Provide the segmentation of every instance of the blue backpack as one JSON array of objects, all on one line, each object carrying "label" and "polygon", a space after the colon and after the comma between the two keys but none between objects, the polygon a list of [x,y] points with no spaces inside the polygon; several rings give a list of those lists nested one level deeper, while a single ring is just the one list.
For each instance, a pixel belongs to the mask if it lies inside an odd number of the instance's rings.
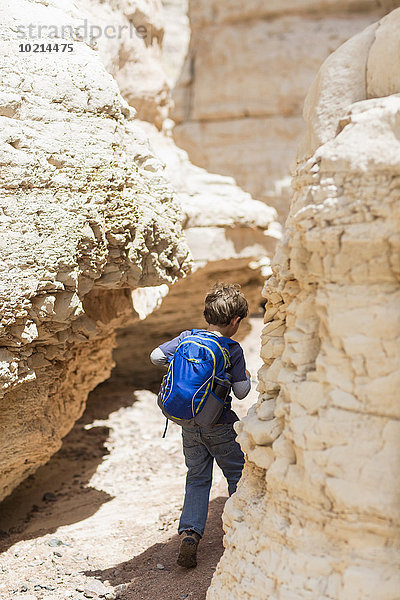
[{"label": "blue backpack", "polygon": [[219,419],[230,390],[230,377],[225,371],[230,365],[230,358],[228,338],[220,337],[210,331],[193,329],[189,336],[185,337],[177,347],[169,365],[168,370],[162,381],[157,403],[165,416],[169,419],[181,425],[194,424],[205,426],[212,425]]}]

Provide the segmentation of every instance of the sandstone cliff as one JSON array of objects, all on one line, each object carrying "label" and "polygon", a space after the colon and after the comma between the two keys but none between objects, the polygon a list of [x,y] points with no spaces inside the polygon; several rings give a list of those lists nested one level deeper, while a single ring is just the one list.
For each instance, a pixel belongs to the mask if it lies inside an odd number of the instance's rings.
[{"label": "sandstone cliff", "polygon": [[400,375],[398,340],[400,333],[400,236],[399,192],[400,172],[400,80],[397,62],[391,59],[399,54],[400,8],[348,41],[326,60],[312,86],[305,105],[307,132],[301,161],[293,181],[294,193],[285,236],[274,257],[273,274],[265,285],[267,304],[261,354],[265,364],[259,372],[259,400],[238,428],[240,442],[247,454],[245,472],[238,491],[225,507],[226,548],[207,596],[208,600],[243,599],[397,600],[399,593],[399,488],[398,484],[400,437],[398,394]]},{"label": "sandstone cliff", "polygon": [[189,5],[191,32],[190,48],[185,67],[174,94],[176,106],[173,117],[178,123],[174,133],[177,144],[186,150],[194,163],[207,169],[226,175],[233,175],[240,186],[255,197],[277,208],[282,223],[286,217],[289,204],[289,174],[295,163],[296,149],[303,132],[301,112],[306,93],[319,67],[325,58],[347,39],[400,3],[395,0],[381,2],[377,0],[325,0],[317,2],[308,0],[253,0],[249,2],[210,0],[193,0]]},{"label": "sandstone cliff", "polygon": [[113,331],[131,309],[130,295],[126,288],[174,281],[190,269],[188,249],[182,235],[180,209],[142,130],[133,121],[134,111],[122,98],[115,82],[105,69],[96,51],[87,42],[66,37],[57,43],[73,43],[73,53],[42,53],[18,52],[19,37],[17,27],[28,22],[48,23],[54,26],[78,25],[79,21],[72,5],[63,11],[55,1],[48,5],[22,0],[17,3],[7,2],[2,5],[0,121],[2,125],[1,162],[2,166],[1,195],[1,347],[0,454],[1,498],[41,464],[60,446],[60,441],[83,410],[88,392],[109,375],[112,365]]}]

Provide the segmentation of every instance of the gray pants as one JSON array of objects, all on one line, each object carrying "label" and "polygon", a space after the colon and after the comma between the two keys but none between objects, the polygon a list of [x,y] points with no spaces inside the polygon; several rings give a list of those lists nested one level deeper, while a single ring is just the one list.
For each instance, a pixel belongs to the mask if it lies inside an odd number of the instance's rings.
[{"label": "gray pants", "polygon": [[182,428],[183,446],[183,451],[187,468],[185,498],[178,530],[180,534],[184,530],[190,529],[202,536],[204,532],[208,511],[209,497],[212,481],[213,461],[215,460],[227,479],[229,496],[234,493],[241,475],[244,463],[244,455],[236,439],[236,434],[233,428],[233,424],[222,424],[205,427]]}]

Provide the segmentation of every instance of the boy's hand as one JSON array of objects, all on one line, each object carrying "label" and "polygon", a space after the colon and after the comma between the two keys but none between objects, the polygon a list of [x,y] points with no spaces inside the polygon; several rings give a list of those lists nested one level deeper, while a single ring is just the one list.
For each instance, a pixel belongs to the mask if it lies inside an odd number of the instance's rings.
[{"label": "boy's hand", "polygon": [[245,372],[248,376],[251,380],[251,374],[246,368]]}]

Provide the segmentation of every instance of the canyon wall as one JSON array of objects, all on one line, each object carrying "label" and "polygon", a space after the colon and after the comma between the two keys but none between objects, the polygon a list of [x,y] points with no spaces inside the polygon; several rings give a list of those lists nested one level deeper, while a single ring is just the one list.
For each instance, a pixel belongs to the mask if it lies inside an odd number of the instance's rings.
[{"label": "canyon wall", "polygon": [[398,341],[400,334],[400,73],[397,59],[400,51],[400,8],[346,42],[323,63],[305,102],[307,133],[293,183],[294,191],[286,232],[273,260],[273,273],[263,289],[267,300],[261,355],[265,363],[259,373],[259,400],[238,427],[238,438],[248,458],[237,493],[226,503],[224,519],[226,549],[207,595],[207,600],[300,600],[397,600],[400,588],[399,561],[400,494],[397,475],[400,467],[400,416],[398,398],[400,367]]},{"label": "canyon wall", "polygon": [[[254,201],[229,178],[211,175],[190,164],[185,153],[177,149],[172,141],[168,113],[171,103],[168,80],[162,65],[161,45],[163,37],[162,5],[158,0],[98,2],[94,0],[36,2],[32,0],[4,1],[0,10],[3,25],[0,35],[0,97],[2,194],[1,209],[2,242],[0,248],[1,283],[0,446],[0,499],[10,493],[16,485],[49,459],[84,409],[88,392],[109,376],[114,363],[115,329],[140,321],[158,306],[172,283],[188,274],[194,262],[197,278],[210,261],[217,266],[212,271],[216,278],[229,267],[248,269],[247,280],[257,303],[262,269],[253,259],[271,253],[280,230],[272,228],[276,211]],[[131,346],[126,348],[126,370],[149,361],[138,343],[146,333],[139,328],[131,337]],[[165,323],[166,330],[176,321],[177,306]],[[32,52],[36,49],[52,45],[52,51]],[[191,280],[184,289],[190,299]]]},{"label": "canyon wall", "polygon": [[[0,499],[59,448],[61,440],[84,409],[87,393],[111,374],[115,329],[132,310],[129,288],[173,282],[189,271],[191,259],[181,228],[182,213],[163,172],[163,166],[151,150],[146,136],[133,120],[134,111],[122,97],[115,81],[107,72],[94,48],[66,33],[57,43],[72,44],[73,51],[44,53],[18,52],[18,27],[29,22],[60,26],[78,26],[80,14],[71,6],[65,12],[56,1],[48,5],[23,0],[3,4],[1,11],[2,23],[0,65],[2,76],[0,96],[2,193],[1,198],[1,302]],[[56,43],[47,37],[42,43]]]},{"label": "canyon wall", "polygon": [[192,0],[189,4],[191,35],[190,48],[183,72],[174,92],[175,108],[173,116],[177,123],[174,133],[177,144],[186,150],[194,164],[225,175],[233,175],[239,185],[254,197],[275,207],[283,224],[289,208],[290,172],[295,165],[297,147],[303,133],[302,108],[307,91],[322,61],[342,43],[400,3],[395,0],[384,2],[377,0],[324,0],[317,2],[309,0],[254,0],[247,2],[220,0]]}]

